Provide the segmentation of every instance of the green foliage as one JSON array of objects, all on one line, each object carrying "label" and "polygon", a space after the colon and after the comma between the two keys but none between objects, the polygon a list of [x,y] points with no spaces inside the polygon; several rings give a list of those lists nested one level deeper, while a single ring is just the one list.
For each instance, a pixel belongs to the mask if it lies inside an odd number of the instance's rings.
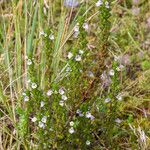
[{"label": "green foliage", "polygon": [[[1,119],[0,124],[5,124],[0,135],[3,140],[10,139],[9,143],[4,144],[0,142],[2,149],[31,149],[40,150],[57,149],[86,150],[91,149],[95,150],[104,149],[138,149],[147,150],[149,147],[149,124],[148,120],[149,110],[149,74],[150,65],[149,60],[149,50],[146,44],[149,35],[145,34],[145,29],[148,30],[149,28],[142,16],[148,11],[141,11],[141,15],[133,14],[133,8],[136,7],[142,9],[147,8],[148,2],[138,4],[134,4],[130,1],[117,1],[108,0],[98,1],[94,0],[90,1],[83,1],[74,7],[64,6],[64,2],[59,0],[53,1],[48,0],[46,1],[39,0],[35,1],[21,1],[1,2],[0,11],[3,19],[0,23],[0,69],[0,104],[0,113]],[[146,43],[142,42],[147,39]]]}]

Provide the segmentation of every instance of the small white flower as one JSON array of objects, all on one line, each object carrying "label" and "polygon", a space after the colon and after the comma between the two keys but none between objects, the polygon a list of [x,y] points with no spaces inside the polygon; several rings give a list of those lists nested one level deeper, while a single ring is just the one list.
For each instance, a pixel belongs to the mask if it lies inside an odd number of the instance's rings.
[{"label": "small white flower", "polygon": [[81,56],[80,55],[76,55],[75,60],[79,62],[80,60],[81,62]]},{"label": "small white flower", "polygon": [[85,117],[90,119],[93,120],[96,118],[88,111],[87,113],[86,111]]},{"label": "small white flower", "polygon": [[72,120],[70,123],[70,126],[74,126],[74,122]]},{"label": "small white flower", "polygon": [[26,96],[26,93],[24,92],[21,94],[24,96]]},{"label": "small white flower", "polygon": [[85,24],[84,22],[83,27],[86,31],[89,29],[89,25],[86,23]]},{"label": "small white flower", "polygon": [[36,83],[32,83],[31,85],[32,89],[36,89],[37,88],[37,84]]},{"label": "small white flower", "polygon": [[49,128],[49,131],[53,131],[53,128]]},{"label": "small white flower", "polygon": [[69,130],[69,133],[72,134],[75,132],[74,128],[72,126]]},{"label": "small white flower", "polygon": [[87,74],[89,77],[94,78],[94,73],[92,71],[88,71]]},{"label": "small white flower", "polygon": [[31,120],[32,122],[36,122],[37,120],[36,116],[35,118],[34,116]]},{"label": "small white flower", "polygon": [[90,118],[92,120],[94,120],[95,118],[92,114]]},{"label": "small white flower", "polygon": [[47,34],[45,33],[43,32],[45,31],[41,31],[39,34],[39,36],[42,36],[47,37]]},{"label": "small white flower", "polygon": [[59,94],[63,95],[65,93],[63,89],[61,89],[63,88],[59,89],[58,93],[59,91]]},{"label": "small white flower", "polygon": [[48,90],[47,92],[47,96],[51,96],[53,93],[53,91],[52,90]]},{"label": "small white flower", "polygon": [[40,120],[44,123],[46,123],[47,119],[47,117],[45,116]]},{"label": "small white flower", "polygon": [[82,117],[85,115],[81,113],[80,112],[79,116]]},{"label": "small white flower", "polygon": [[116,69],[117,71],[121,71],[125,68],[124,67],[123,65],[119,65]]},{"label": "small white flower", "polygon": [[41,35],[44,36],[45,35],[44,31],[42,31],[38,34],[41,36]]},{"label": "small white flower", "polygon": [[74,28],[74,32],[79,32],[79,23],[77,23]]},{"label": "small white flower", "polygon": [[86,145],[88,145],[88,147],[91,143],[88,139],[86,142]]},{"label": "small white flower", "polygon": [[102,0],[98,0],[96,3],[96,7],[98,7],[102,5],[102,3],[103,5]]},{"label": "small white flower", "polygon": [[67,56],[69,60],[70,59],[74,56],[73,55],[70,51]]},{"label": "small white flower", "polygon": [[53,34],[50,34],[49,37],[50,40],[54,40],[55,39]]},{"label": "small white flower", "polygon": [[61,100],[59,103],[59,105],[63,107],[64,105],[64,101]]},{"label": "small white flower", "polygon": [[118,101],[122,101],[122,94],[121,93],[116,96],[116,97]]},{"label": "small white flower", "polygon": [[39,123],[39,127],[42,128],[46,127],[45,126],[45,124],[44,123],[40,121]]},{"label": "small white flower", "polygon": [[45,103],[42,101],[41,100],[40,106],[41,108],[44,107]]},{"label": "small white flower", "polygon": [[68,72],[72,71],[71,68],[72,67],[67,67],[66,70],[66,72]]},{"label": "small white flower", "polygon": [[29,101],[29,97],[27,96],[25,96],[24,99],[25,102]]},{"label": "small white flower", "polygon": [[104,7],[109,8],[109,4],[106,0],[105,5],[106,6]]},{"label": "small white flower", "polygon": [[29,67],[32,63],[32,60],[30,59],[27,60],[27,64]]},{"label": "small white flower", "polygon": [[114,57],[114,61],[118,61],[119,59],[119,57],[115,55]]},{"label": "small white flower", "polygon": [[115,120],[116,123],[120,124],[122,121],[121,119],[117,118]]},{"label": "small white flower", "polygon": [[79,54],[83,55],[82,54],[85,52],[83,50],[79,50]]},{"label": "small white flower", "polygon": [[78,109],[76,112],[78,114],[82,113],[82,111]]},{"label": "small white flower", "polygon": [[90,112],[86,112],[85,116],[87,117],[85,118],[91,118],[91,116],[92,116]]},{"label": "small white flower", "polygon": [[75,32],[73,35],[74,38],[77,38],[80,32]]},{"label": "small white flower", "polygon": [[110,77],[111,76],[114,76],[115,74],[115,72],[112,68],[109,72]]},{"label": "small white flower", "polygon": [[80,111],[79,109],[75,112],[81,117],[85,116],[83,115],[81,110]]},{"label": "small white flower", "polygon": [[62,100],[66,101],[68,99],[66,95],[62,95]]},{"label": "small white flower", "polygon": [[79,23],[77,23],[74,28],[73,31],[74,29],[74,36],[73,34],[74,38],[77,38],[79,34]]},{"label": "small white flower", "polygon": [[105,103],[108,103],[112,100],[110,98],[106,98],[105,101]]}]

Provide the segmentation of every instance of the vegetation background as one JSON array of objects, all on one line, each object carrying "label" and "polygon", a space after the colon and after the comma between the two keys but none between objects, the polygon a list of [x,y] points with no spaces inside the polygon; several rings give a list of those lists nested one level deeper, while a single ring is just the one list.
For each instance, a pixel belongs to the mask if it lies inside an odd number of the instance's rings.
[{"label": "vegetation background", "polygon": [[72,150],[76,149],[81,150],[139,150],[150,150],[150,47],[150,0],[73,0],[35,0],[0,0],[0,150],[56,150]]}]

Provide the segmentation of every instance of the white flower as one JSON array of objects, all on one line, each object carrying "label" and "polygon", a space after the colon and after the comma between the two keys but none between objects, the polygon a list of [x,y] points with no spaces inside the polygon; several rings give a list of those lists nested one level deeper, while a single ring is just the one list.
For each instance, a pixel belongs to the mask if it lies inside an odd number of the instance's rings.
[{"label": "white flower", "polygon": [[76,55],[75,60],[79,62],[80,60],[81,62],[81,56],[80,55]]},{"label": "white flower", "polygon": [[114,57],[114,61],[118,61],[119,59],[119,57],[115,55]]},{"label": "white flower", "polygon": [[26,93],[24,92],[21,94],[24,96],[26,96]]},{"label": "white flower", "polygon": [[96,7],[98,7],[102,5],[102,0],[98,0],[96,3]]},{"label": "white flower", "polygon": [[31,120],[32,122],[36,122],[37,120],[36,116],[35,118],[34,116]]},{"label": "white flower", "polygon": [[86,116],[85,114],[86,118],[91,118],[91,116],[92,116],[90,112],[86,112]]},{"label": "white flower", "polygon": [[93,120],[96,118],[88,111],[87,113],[86,111],[85,117],[90,119]]},{"label": "white flower", "polygon": [[121,93],[116,96],[116,97],[118,101],[122,101],[122,94]]},{"label": "white flower", "polygon": [[53,128],[49,128],[49,131],[53,131]]},{"label": "white flower", "polygon": [[109,8],[109,4],[106,0],[105,5],[106,6],[104,7]]},{"label": "white flower", "polygon": [[95,118],[92,114],[90,118],[92,120],[94,120]]},{"label": "white flower", "polygon": [[67,67],[66,70],[66,72],[68,72],[72,71],[71,68],[72,67]]},{"label": "white flower", "polygon": [[45,126],[45,124],[44,123],[40,121],[39,123],[39,127],[42,128],[46,127]]},{"label": "white flower", "polygon": [[87,23],[84,23],[83,26],[84,29],[87,30],[89,29],[89,27]]},{"label": "white flower", "polygon": [[44,31],[39,31],[41,32],[38,34],[43,35],[45,34]]},{"label": "white flower", "polygon": [[92,71],[88,71],[87,74],[89,77],[94,78],[94,73]]},{"label": "white flower", "polygon": [[83,50],[79,50],[79,54],[83,55],[82,54],[85,52]]},{"label": "white flower", "polygon": [[32,83],[31,85],[32,89],[36,89],[37,88],[37,84],[36,83]]},{"label": "white flower", "polygon": [[91,143],[88,139],[86,142],[86,145],[90,145]]},{"label": "white flower", "polygon": [[79,109],[75,112],[81,117],[85,116],[83,115],[81,110],[80,111]]},{"label": "white flower", "polygon": [[63,107],[64,105],[64,101],[61,100],[59,103],[59,105]]},{"label": "white flower", "polygon": [[112,68],[109,72],[110,77],[111,76],[114,76],[115,72]]},{"label": "white flower", "polygon": [[44,33],[44,31],[41,31],[39,34],[39,36],[43,36],[46,37],[47,35],[48,34]]},{"label": "white flower", "polygon": [[74,56],[73,55],[70,51],[67,56],[69,60],[70,59]]},{"label": "white flower", "polygon": [[73,35],[74,38],[77,38],[79,34],[79,32],[75,32]]},{"label": "white flower", "polygon": [[119,65],[116,69],[117,71],[121,71],[125,68],[124,67],[123,65]]},{"label": "white flower", "polygon": [[77,38],[79,34],[79,23],[77,23],[74,28],[73,31],[74,29],[74,36],[73,34],[74,38]]},{"label": "white flower", "polygon": [[72,120],[70,123],[70,126],[74,126],[74,122]]},{"label": "white flower", "polygon": [[59,94],[63,95],[65,93],[63,89],[61,89],[63,88],[59,89],[58,93],[59,91]]},{"label": "white flower", "polygon": [[71,7],[77,7],[79,4],[78,0],[64,0],[64,6]]},{"label": "white flower", "polygon": [[111,99],[110,98],[106,98],[105,101],[105,103],[107,103],[111,101]]},{"label": "white flower", "polygon": [[43,101],[41,101],[40,105],[41,109],[45,104]]},{"label": "white flower", "polygon": [[51,96],[53,92],[52,90],[48,90],[47,92],[47,96]]},{"label": "white flower", "polygon": [[66,95],[62,95],[62,100],[64,100],[64,101],[68,99]]},{"label": "white flower", "polygon": [[121,119],[117,118],[115,120],[116,123],[120,124],[122,121]]},{"label": "white flower", "polygon": [[40,120],[44,123],[46,123],[47,119],[47,117],[45,116]]},{"label": "white flower", "polygon": [[78,109],[76,112],[78,114],[82,113],[82,111]]},{"label": "white flower", "polygon": [[74,128],[72,126],[69,130],[69,133],[72,134],[75,132]]},{"label": "white flower", "polygon": [[55,39],[53,34],[50,34],[49,37],[50,40],[54,40]]},{"label": "white flower", "polygon": [[79,32],[79,23],[77,23],[74,28],[74,32]]},{"label": "white flower", "polygon": [[32,63],[31,59],[28,59],[27,61],[27,65],[30,66]]},{"label": "white flower", "polygon": [[25,96],[24,99],[25,102],[29,101],[29,97],[27,96]]},{"label": "white flower", "polygon": [[79,116],[82,117],[85,115],[81,113],[80,112]]}]

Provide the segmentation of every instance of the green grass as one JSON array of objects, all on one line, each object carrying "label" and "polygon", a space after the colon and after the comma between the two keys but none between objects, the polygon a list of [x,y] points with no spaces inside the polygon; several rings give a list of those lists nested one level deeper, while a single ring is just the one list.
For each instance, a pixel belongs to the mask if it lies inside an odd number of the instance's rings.
[{"label": "green grass", "polygon": [[[2,0],[0,3],[0,149],[5,150],[24,150],[65,149],[98,150],[113,149],[118,150],[137,149],[146,150],[150,149],[150,124],[149,119],[150,111],[149,107],[150,97],[150,47],[149,35],[150,25],[147,18],[150,18],[150,4],[148,0],[142,0],[137,2],[129,0],[119,1],[115,1],[108,0],[110,7],[106,7],[105,0],[101,6],[96,7],[97,0],[83,1],[76,7],[67,7],[63,5],[63,0],[38,0],[37,2],[25,0],[17,0],[7,1]],[[139,8],[141,12],[134,14],[133,8]],[[77,33],[79,28],[78,38],[74,38],[75,28]],[[49,90],[53,91],[50,97],[46,94]],[[67,57],[69,52],[73,55],[70,59]],[[88,25],[88,29],[83,29],[86,22]],[[54,35],[54,40],[48,37]],[[33,121],[34,116],[37,120]]]}]

